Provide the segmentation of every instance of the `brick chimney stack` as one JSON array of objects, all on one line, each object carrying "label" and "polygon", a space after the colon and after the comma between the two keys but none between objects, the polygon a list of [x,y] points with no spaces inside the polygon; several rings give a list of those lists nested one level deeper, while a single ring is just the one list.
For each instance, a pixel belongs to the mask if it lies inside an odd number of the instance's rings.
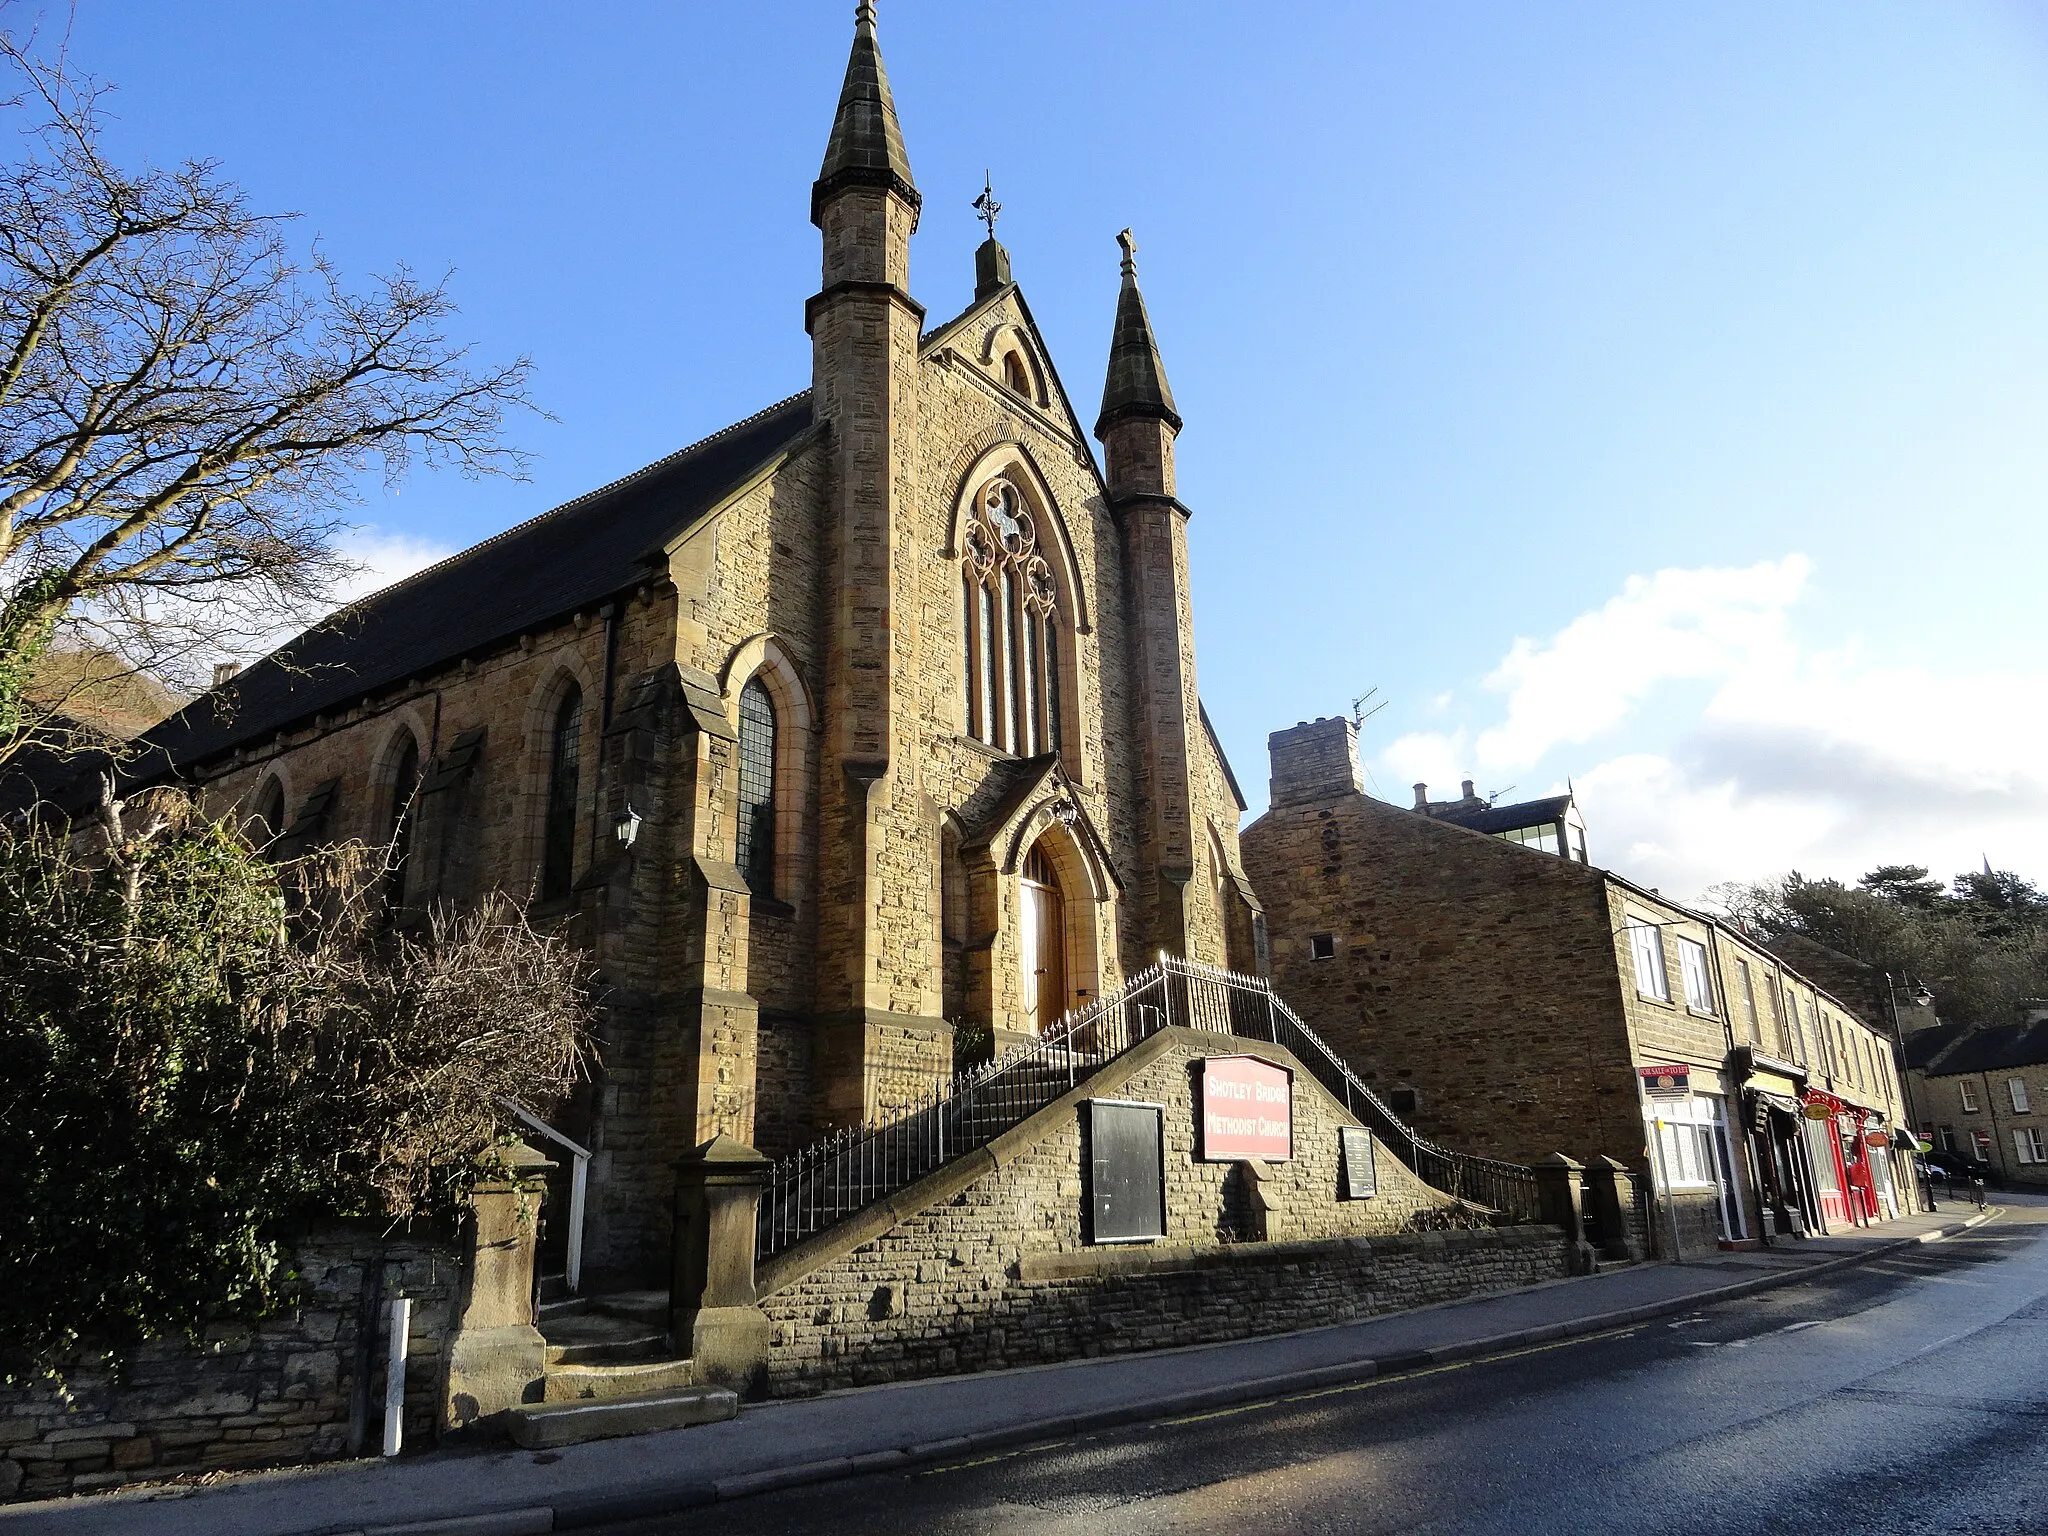
[{"label": "brick chimney stack", "polygon": [[1269,754],[1271,766],[1270,799],[1274,808],[1363,792],[1364,785],[1356,747],[1357,728],[1349,717],[1337,716],[1302,723],[1269,735]]}]

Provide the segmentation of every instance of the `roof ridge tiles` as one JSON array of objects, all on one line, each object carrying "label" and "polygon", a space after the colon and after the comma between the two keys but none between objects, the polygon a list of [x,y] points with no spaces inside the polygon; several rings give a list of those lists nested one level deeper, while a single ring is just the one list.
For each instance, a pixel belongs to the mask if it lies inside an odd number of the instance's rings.
[{"label": "roof ridge tiles", "polygon": [[[435,563],[339,607],[313,625],[298,638],[371,601],[396,592],[524,532],[549,519],[571,511],[628,486],[752,426],[811,394],[808,386],[744,418],[627,473],[454,552]],[[276,655],[295,642],[289,641],[267,654]]]}]

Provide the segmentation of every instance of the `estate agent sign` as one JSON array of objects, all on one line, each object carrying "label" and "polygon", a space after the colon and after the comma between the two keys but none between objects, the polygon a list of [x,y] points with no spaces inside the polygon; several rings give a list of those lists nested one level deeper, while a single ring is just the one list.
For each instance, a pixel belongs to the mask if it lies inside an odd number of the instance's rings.
[{"label": "estate agent sign", "polygon": [[1266,1160],[1285,1161],[1292,1157],[1291,1076],[1287,1070],[1252,1056],[1209,1057],[1202,1062],[1202,1159],[1208,1161]]}]

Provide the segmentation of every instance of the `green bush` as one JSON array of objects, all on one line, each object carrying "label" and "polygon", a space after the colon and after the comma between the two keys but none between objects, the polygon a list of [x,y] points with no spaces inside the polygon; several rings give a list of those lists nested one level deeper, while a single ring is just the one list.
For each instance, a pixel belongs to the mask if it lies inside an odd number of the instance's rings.
[{"label": "green bush", "polygon": [[14,1371],[79,1342],[121,1353],[143,1338],[194,1331],[219,1318],[257,1316],[283,1302],[290,1286],[276,1234],[285,1223],[311,1214],[398,1215],[445,1210],[460,1201],[471,1168],[500,1136],[499,1095],[549,1107],[581,1073],[589,1008],[580,958],[501,903],[409,938],[383,922],[374,850],[340,849],[281,864],[267,862],[230,829],[186,817],[174,800],[161,805],[142,835],[115,834],[97,857],[82,857],[52,832],[0,832],[0,1207],[8,1228],[0,1253],[0,1370]]}]

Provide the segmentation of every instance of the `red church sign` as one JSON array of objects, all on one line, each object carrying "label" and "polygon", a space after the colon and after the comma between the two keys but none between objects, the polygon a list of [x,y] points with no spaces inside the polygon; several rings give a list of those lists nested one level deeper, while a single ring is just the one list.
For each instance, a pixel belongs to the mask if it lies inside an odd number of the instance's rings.
[{"label": "red church sign", "polygon": [[1291,1158],[1291,1076],[1285,1069],[1250,1056],[1208,1057],[1202,1064],[1202,1159],[1209,1161],[1263,1160],[1284,1161]]}]

